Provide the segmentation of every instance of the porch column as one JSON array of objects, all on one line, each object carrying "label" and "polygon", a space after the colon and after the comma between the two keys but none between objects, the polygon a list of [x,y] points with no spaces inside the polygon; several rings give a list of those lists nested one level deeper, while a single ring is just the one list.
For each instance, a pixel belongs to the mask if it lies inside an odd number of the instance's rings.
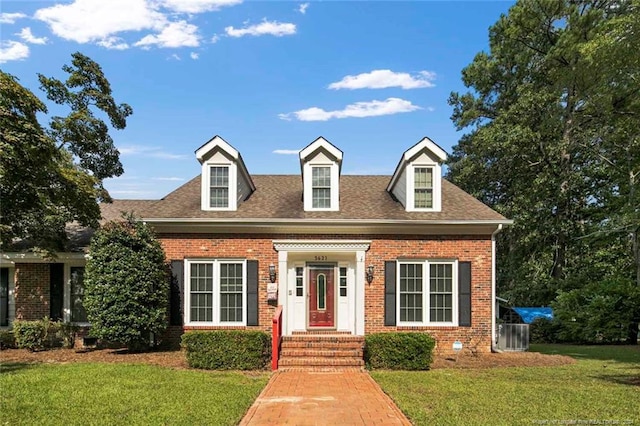
[{"label": "porch column", "polygon": [[284,336],[289,334],[289,314],[288,310],[289,302],[289,296],[287,288],[288,286],[288,270],[287,266],[288,260],[288,251],[283,250],[278,252],[278,304],[283,305],[282,331]]},{"label": "porch column", "polygon": [[365,274],[365,250],[357,250],[356,255],[355,287],[355,335],[364,335],[365,331],[365,281],[366,283]]}]

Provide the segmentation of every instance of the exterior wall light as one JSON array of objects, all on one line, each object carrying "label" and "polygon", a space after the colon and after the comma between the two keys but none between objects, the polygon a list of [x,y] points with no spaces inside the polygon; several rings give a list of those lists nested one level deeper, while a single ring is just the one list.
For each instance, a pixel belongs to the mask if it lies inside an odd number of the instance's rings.
[{"label": "exterior wall light", "polygon": [[369,284],[371,284],[373,280],[374,276],[374,267],[373,265],[369,265],[367,268],[366,275],[366,279]]},{"label": "exterior wall light", "polygon": [[276,269],[274,264],[271,264],[269,267],[269,278],[271,283],[275,283],[276,279]]}]

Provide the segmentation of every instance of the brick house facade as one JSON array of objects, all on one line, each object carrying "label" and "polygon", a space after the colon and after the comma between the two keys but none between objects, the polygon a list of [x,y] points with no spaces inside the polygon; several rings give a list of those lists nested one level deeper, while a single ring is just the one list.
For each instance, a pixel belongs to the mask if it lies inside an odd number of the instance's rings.
[{"label": "brick house facade", "polygon": [[[342,152],[321,137],[300,152],[302,176],[250,175],[238,151],[217,136],[195,151],[203,173],[160,200],[117,200],[103,207],[104,220],[117,218],[121,211],[133,211],[155,229],[172,267],[171,324],[164,339],[176,339],[186,330],[231,328],[270,330],[276,306],[283,306],[283,334],[310,331],[342,332],[357,335],[393,331],[428,332],[436,338],[439,351],[448,352],[455,340],[478,352],[490,352],[495,331],[494,310],[495,288],[495,233],[511,222],[442,178],[441,164],[447,155],[427,137],[404,152],[393,176],[341,176]],[[70,255],[55,266],[32,259],[23,264],[15,253],[1,258],[9,273],[6,285],[9,295],[8,317],[35,319],[53,313],[70,322],[80,315],[81,293],[77,278],[84,254]],[[62,282],[62,287],[54,285],[53,274]]]}]

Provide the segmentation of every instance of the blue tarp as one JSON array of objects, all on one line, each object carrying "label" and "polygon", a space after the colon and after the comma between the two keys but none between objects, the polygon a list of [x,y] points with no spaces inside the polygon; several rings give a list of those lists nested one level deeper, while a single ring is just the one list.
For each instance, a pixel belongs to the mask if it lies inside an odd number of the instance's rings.
[{"label": "blue tarp", "polygon": [[548,307],[513,307],[512,309],[519,315],[526,324],[531,324],[535,319],[540,318],[545,318],[551,320],[553,316],[552,308]]}]

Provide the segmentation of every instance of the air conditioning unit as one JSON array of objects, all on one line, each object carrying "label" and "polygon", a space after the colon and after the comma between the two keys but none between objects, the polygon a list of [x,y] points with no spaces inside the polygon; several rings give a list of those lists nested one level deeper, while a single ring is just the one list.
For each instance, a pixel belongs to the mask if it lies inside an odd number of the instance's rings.
[{"label": "air conditioning unit", "polygon": [[529,324],[498,324],[498,331],[497,348],[504,351],[527,351],[529,348]]}]

